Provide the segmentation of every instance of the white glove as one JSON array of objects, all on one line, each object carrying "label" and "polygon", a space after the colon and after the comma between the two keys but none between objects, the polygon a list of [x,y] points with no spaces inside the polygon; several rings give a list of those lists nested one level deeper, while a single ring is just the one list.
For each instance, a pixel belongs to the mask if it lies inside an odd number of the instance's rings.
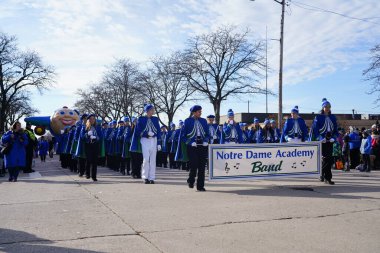
[{"label": "white glove", "polygon": [[196,142],[194,142],[190,145],[193,147],[197,147],[197,146]]},{"label": "white glove", "polygon": [[93,139],[91,140],[98,138],[95,136],[91,136],[90,139]]},{"label": "white glove", "polygon": [[268,137],[267,136],[267,140],[270,140],[272,138]]},{"label": "white glove", "polygon": [[92,131],[88,131],[88,135],[90,136],[94,133]]},{"label": "white glove", "polygon": [[328,141],[332,142],[335,142],[335,139],[332,138]]},{"label": "white glove", "polygon": [[287,140],[289,142],[291,142],[293,139],[294,138],[288,137]]},{"label": "white glove", "polygon": [[60,131],[62,135],[64,132],[64,130],[63,130]]},{"label": "white glove", "polygon": [[217,138],[217,136],[213,136],[213,139],[216,140]]},{"label": "white glove", "polygon": [[161,151],[161,145],[157,145],[157,150],[160,151]]},{"label": "white glove", "polygon": [[153,135],[154,137],[154,133],[150,131],[148,132],[148,136],[152,137]]},{"label": "white glove", "polygon": [[208,145],[208,143],[207,142],[203,142],[203,146],[207,147]]},{"label": "white glove", "polygon": [[230,119],[229,124],[233,125],[235,123],[233,122],[235,121],[231,120]]}]

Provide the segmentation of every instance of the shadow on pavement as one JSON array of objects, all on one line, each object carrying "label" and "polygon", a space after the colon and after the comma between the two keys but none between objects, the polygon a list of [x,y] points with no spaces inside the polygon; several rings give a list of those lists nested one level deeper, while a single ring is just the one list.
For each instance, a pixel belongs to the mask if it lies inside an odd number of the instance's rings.
[{"label": "shadow on pavement", "polygon": [[69,252],[76,253],[82,252],[93,253],[100,253],[102,252],[87,250],[70,248],[53,246],[54,241],[44,239],[36,236],[32,234],[26,232],[13,230],[9,229],[0,228],[0,251],[10,253],[21,253],[25,252],[30,253],[52,253],[50,252],[59,253],[65,253]]}]

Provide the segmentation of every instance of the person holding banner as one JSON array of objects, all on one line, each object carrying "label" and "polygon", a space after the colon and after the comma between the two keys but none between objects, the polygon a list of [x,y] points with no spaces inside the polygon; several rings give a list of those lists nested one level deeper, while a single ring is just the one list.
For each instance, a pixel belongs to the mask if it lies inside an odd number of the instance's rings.
[{"label": "person holding banner", "polygon": [[262,128],[261,128],[259,123],[259,119],[255,117],[253,121],[253,126],[251,126],[251,128],[248,133],[248,142],[251,143],[261,143],[262,139]]},{"label": "person holding banner", "polygon": [[280,142],[281,134],[279,128],[276,127],[276,121],[272,119],[270,121],[271,128],[273,129],[274,137],[274,141],[275,143],[279,143]]},{"label": "person holding banner", "polygon": [[194,188],[195,178],[197,175],[197,190],[202,192],[206,191],[204,187],[205,175],[205,168],[206,166],[208,146],[210,137],[209,130],[206,119],[201,118],[202,111],[202,107],[198,105],[194,105],[190,110],[191,114],[189,118],[184,121],[184,125],[181,131],[180,138],[180,143],[185,143],[187,150],[187,155],[189,160],[189,164],[190,170],[189,177],[187,181],[189,188]]},{"label": "person holding banner", "polygon": [[264,128],[262,130],[262,142],[265,143],[274,143],[274,132],[270,125],[270,123],[269,119],[265,119],[264,124]]},{"label": "person holding banner", "polygon": [[210,136],[210,144],[219,144],[220,134],[218,126],[219,125],[215,123],[215,116],[213,115],[208,115],[207,118],[209,130]]},{"label": "person holding banner", "polygon": [[283,128],[283,132],[281,138],[281,142],[285,142],[294,143],[304,142],[307,138],[308,131],[307,128],[305,121],[299,116],[299,110],[298,106],[295,106],[291,111],[291,118],[288,118],[285,123]]},{"label": "person holding banner", "polygon": [[226,123],[224,123],[223,128],[223,130],[221,134],[221,144],[238,143],[243,143],[242,132],[242,131],[239,125],[234,119],[234,113],[232,109],[229,109],[227,115],[228,115],[228,119]]},{"label": "person holding banner", "polygon": [[245,131],[246,127],[246,123],[239,123],[239,125],[242,131],[242,136],[243,142],[241,143],[248,143],[248,134],[246,130]]},{"label": "person holding banner", "polygon": [[322,103],[322,109],[319,115],[316,116],[313,123],[309,140],[314,141],[322,141],[322,154],[323,158],[322,163],[322,173],[320,177],[320,181],[333,185],[335,184],[332,180],[331,182],[332,177],[331,168],[333,164],[332,148],[330,147],[337,137],[338,136],[337,123],[336,117],[331,112],[331,105],[329,101],[325,98],[323,98]]}]

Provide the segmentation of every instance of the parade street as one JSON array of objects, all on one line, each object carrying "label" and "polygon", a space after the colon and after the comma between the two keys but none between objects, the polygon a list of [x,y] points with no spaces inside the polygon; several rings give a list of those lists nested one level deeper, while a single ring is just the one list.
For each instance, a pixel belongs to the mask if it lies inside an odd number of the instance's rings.
[{"label": "parade street", "polygon": [[380,216],[380,171],[374,171],[370,173],[332,171],[336,185],[332,186],[320,182],[314,177],[250,181],[206,182],[206,192],[198,192],[194,189],[189,189],[186,184],[187,172],[183,171],[158,168],[156,184],[152,185],[143,184],[141,180],[133,179],[103,167],[99,167],[98,182],[79,177],[68,170],[60,168],[57,157],[42,164],[36,159],[35,173],[20,175],[18,183],[8,182],[6,177],[0,179],[0,252],[7,252],[204,252],[379,252]]}]

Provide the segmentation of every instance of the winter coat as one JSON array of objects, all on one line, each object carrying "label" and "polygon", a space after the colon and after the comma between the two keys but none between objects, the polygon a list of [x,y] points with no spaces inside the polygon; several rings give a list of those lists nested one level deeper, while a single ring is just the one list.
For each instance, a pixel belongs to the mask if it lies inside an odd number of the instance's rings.
[{"label": "winter coat", "polygon": [[[10,144],[13,146],[12,147],[9,154],[4,155],[5,168],[9,168],[20,167],[25,167],[26,165],[26,147],[28,144],[28,138],[25,133],[21,132],[17,132],[9,131],[3,135],[1,140],[4,145],[6,144]],[[14,136],[13,140],[12,138],[12,133]]]}]

